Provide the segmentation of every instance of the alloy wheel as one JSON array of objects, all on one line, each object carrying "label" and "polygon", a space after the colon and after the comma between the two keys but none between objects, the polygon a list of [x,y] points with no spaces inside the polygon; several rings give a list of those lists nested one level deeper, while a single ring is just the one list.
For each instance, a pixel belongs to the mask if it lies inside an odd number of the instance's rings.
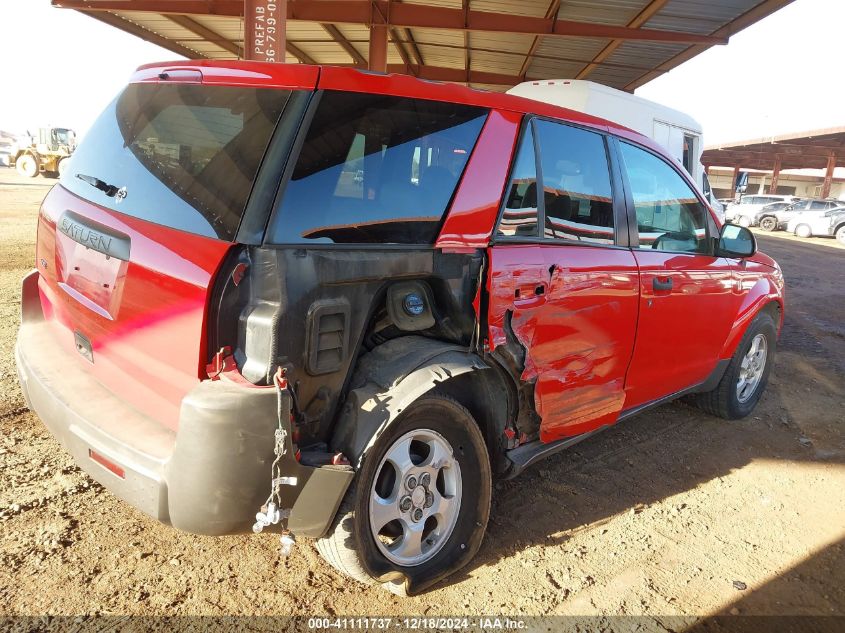
[{"label": "alloy wheel", "polygon": [[379,550],[386,558],[397,565],[409,567],[423,564],[437,554],[452,534],[459,514],[462,495],[462,482],[460,466],[448,441],[437,432],[426,429],[416,429],[401,436],[390,447],[378,467],[370,494],[369,507],[369,522],[372,535]]},{"label": "alloy wheel", "polygon": [[738,401],[743,404],[749,401],[754,394],[762,379],[765,370],[768,351],[768,343],[765,334],[759,333],[753,338],[748,351],[741,362],[736,391]]}]

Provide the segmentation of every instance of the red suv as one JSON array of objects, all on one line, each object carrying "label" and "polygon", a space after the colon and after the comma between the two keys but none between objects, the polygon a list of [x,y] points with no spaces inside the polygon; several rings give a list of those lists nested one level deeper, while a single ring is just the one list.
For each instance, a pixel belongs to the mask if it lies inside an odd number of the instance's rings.
[{"label": "red suv", "polygon": [[230,62],[182,62],[142,67],[95,123],[40,209],[35,270],[23,280],[22,322],[16,350],[19,378],[29,405],[90,475],[141,511],[185,531],[217,535],[264,529],[310,537],[330,563],[353,578],[405,592],[419,591],[466,564],[479,549],[488,519],[492,476],[513,476],[535,461],[648,408],[687,394],[709,412],[730,419],[746,416],[762,397],[783,316],[783,279],[777,263],[759,252],[747,228],[720,225],[678,163],[647,138],[612,123],[526,99],[413,79],[341,68]]}]

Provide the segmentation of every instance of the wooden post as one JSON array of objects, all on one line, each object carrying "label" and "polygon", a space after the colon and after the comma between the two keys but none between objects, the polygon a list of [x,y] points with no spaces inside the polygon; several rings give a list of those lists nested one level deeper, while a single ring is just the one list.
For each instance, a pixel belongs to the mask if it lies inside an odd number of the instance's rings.
[{"label": "wooden post", "polygon": [[244,59],[249,60],[284,63],[286,47],[286,0],[244,0]]},{"label": "wooden post", "polygon": [[830,156],[828,157],[827,168],[821,195],[822,198],[827,198],[830,194],[834,172],[837,161],[837,157],[835,153],[831,152]]},{"label": "wooden post", "polygon": [[777,191],[779,176],[781,169],[782,160],[780,155],[777,155],[774,164],[772,181],[769,190],[769,194],[777,194]]}]

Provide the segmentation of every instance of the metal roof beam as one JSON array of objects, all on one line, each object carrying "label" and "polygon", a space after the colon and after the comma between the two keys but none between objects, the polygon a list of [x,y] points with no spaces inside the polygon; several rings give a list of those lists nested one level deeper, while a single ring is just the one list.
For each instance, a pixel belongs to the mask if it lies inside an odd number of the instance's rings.
[{"label": "metal roof beam", "polygon": [[[524,57],[526,54],[518,51],[493,49],[484,47],[472,46],[472,51],[476,53],[490,53],[499,55]],[[590,63],[589,60],[568,57],[556,55],[550,55],[535,53],[533,59],[540,59],[585,64]],[[600,65],[608,67],[633,70],[639,70],[645,72],[652,70],[648,66],[611,62],[601,62]],[[464,50],[465,46],[456,44],[448,44],[437,42],[431,42],[416,40],[419,45],[427,47],[438,47],[450,49]]]},{"label": "metal roof beam", "polygon": [[[611,42],[595,56],[591,63],[586,66],[576,75],[576,79],[584,79],[624,43],[624,40],[616,39]],[[628,22],[627,26],[633,28],[639,28],[665,7],[669,0],[652,0],[638,15]]]},{"label": "metal roof beam", "polygon": [[775,156],[779,156],[786,160],[799,160],[803,158],[821,158],[825,159],[832,155],[837,155],[841,152],[841,157],[845,160],[845,153],[841,148],[835,149],[816,148],[811,146],[804,146],[804,149],[797,151],[785,151],[772,148],[767,151],[756,151],[752,149],[714,150],[705,150],[702,155],[709,157],[716,156],[720,157],[741,158],[746,158],[756,160],[774,160]]},{"label": "metal roof beam", "polygon": [[392,27],[389,31],[390,41],[394,46],[399,54],[405,65],[410,66],[413,64],[410,57],[403,44],[403,41],[399,35],[398,30]]},{"label": "metal roof beam", "polygon": [[367,61],[364,57],[340,31],[337,27],[329,23],[321,23],[322,27],[336,43],[340,45],[348,55],[352,58],[354,63],[362,67],[367,67]]},{"label": "metal roof beam", "polygon": [[[404,28],[425,28],[466,31],[478,31],[547,36],[599,38],[693,44],[709,46],[728,43],[727,36],[717,35],[707,36],[674,31],[644,29],[576,21],[477,11],[426,5],[392,3],[387,0],[288,0],[287,5],[287,20],[371,25],[376,20],[382,25]],[[186,14],[242,16],[244,4],[237,0],[121,0],[52,0],[53,6],[90,11],[135,11],[165,14],[175,13]],[[782,3],[792,0],[775,0]]]},{"label": "metal roof beam", "polygon": [[[710,35],[717,37],[729,37],[795,1],[793,0],[765,0]],[[708,49],[709,45],[698,45],[689,47],[681,53],[671,58],[650,72],[643,75],[626,85],[624,89],[632,92],[639,87],[658,77],[661,72],[666,72],[689,60]]]},{"label": "metal roof beam", "polygon": [[184,15],[170,14],[166,16],[170,21],[198,36],[203,40],[219,46],[239,58],[243,58],[243,49],[239,46],[211,29],[209,29],[192,18]]},{"label": "metal roof beam", "polygon": [[143,40],[161,47],[178,55],[183,56],[189,59],[206,59],[207,56],[195,50],[185,47],[170,39],[164,37],[147,29],[125,19],[108,12],[100,11],[82,11],[80,12],[108,25],[122,30],[136,36]]},{"label": "metal roof beam", "polygon": [[285,44],[286,51],[296,57],[301,63],[305,64],[316,65],[320,64],[297,46],[289,41],[286,41],[286,46]]},{"label": "metal roof beam", "polygon": [[[527,54],[520,69],[519,75],[524,78],[530,65],[541,42],[541,36],[535,36],[531,46]],[[552,0],[546,12],[545,16],[546,20],[555,17],[558,13],[561,2],[561,0]]]},{"label": "metal roof beam", "polygon": [[421,65],[425,64],[423,57],[419,48],[418,47],[418,43],[409,28],[403,29],[406,36],[408,42],[410,46],[411,52],[415,59],[417,64]]},{"label": "metal roof beam", "polygon": [[[471,67],[471,62],[470,31],[465,29],[464,34],[464,67],[467,78],[466,84],[469,85],[469,75]],[[465,22],[468,22],[468,18],[470,10],[470,0],[462,0],[462,7],[465,17]]]}]

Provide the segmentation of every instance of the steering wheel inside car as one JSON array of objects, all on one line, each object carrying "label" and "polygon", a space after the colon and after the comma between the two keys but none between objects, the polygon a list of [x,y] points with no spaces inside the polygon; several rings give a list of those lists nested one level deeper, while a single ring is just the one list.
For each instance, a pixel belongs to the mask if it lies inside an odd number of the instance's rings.
[{"label": "steering wheel inside car", "polygon": [[687,233],[675,232],[666,232],[659,236],[652,244],[652,248],[658,250],[685,252],[693,252],[697,250],[697,242],[695,238]]}]

